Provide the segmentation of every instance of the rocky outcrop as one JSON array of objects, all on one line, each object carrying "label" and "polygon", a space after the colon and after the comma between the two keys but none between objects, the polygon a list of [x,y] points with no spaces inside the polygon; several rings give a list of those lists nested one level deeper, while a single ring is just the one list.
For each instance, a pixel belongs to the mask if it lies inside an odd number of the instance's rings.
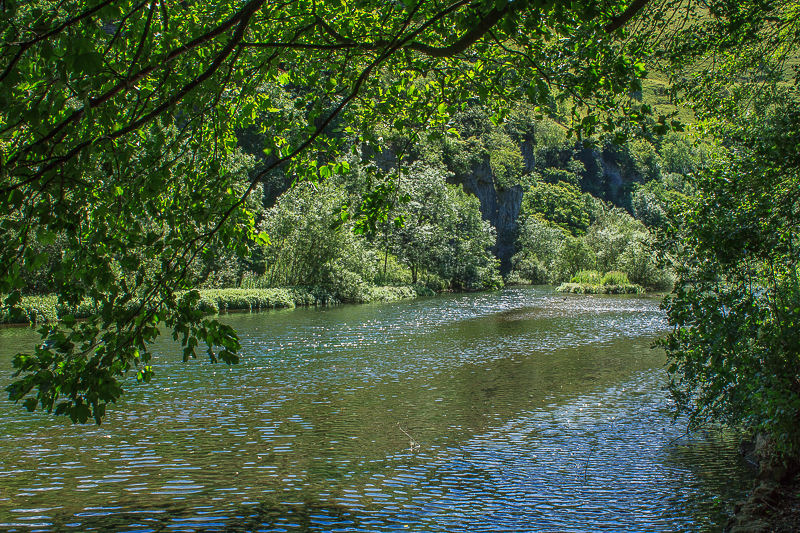
[{"label": "rocky outcrop", "polygon": [[[457,174],[452,182],[462,185],[465,191],[479,198],[483,218],[491,223],[497,233],[497,241],[494,252],[501,265],[501,273],[506,274],[511,270],[511,258],[515,252],[515,244],[518,228],[518,219],[521,209],[523,188],[519,185],[508,188],[497,188],[488,160],[475,167],[469,173]],[[613,148],[600,150],[589,148],[577,148],[572,152],[565,152],[565,160],[574,152],[585,169],[581,178],[581,189],[595,196],[621,206],[627,206],[630,183],[637,176],[629,176]],[[524,140],[519,147],[523,157],[525,173],[532,172],[536,167],[533,145],[530,140]]]},{"label": "rocky outcrop", "polygon": [[496,229],[497,239],[494,251],[495,256],[500,260],[501,273],[506,274],[511,270],[511,258],[514,253],[514,249],[522,200],[523,190],[519,185],[505,189],[496,188],[488,161],[476,168],[470,174],[456,176],[455,181],[463,186],[465,191],[475,196],[479,199],[482,216]]}]

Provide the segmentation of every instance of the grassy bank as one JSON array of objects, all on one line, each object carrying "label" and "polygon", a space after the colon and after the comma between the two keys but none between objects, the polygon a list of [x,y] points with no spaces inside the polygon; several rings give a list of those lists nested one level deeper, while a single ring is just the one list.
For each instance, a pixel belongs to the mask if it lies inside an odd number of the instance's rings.
[{"label": "grassy bank", "polygon": [[[370,286],[361,291],[356,299],[341,296],[319,287],[302,287],[255,289],[209,289],[199,290],[200,296],[198,308],[215,313],[234,311],[253,311],[271,309],[331,305],[343,303],[362,303],[395,301],[433,295],[433,291],[421,285],[406,285],[404,286]],[[41,296],[24,296],[20,304],[21,314],[13,317],[4,309],[0,314],[0,324],[13,324],[54,322],[66,315],[72,315],[78,318],[83,318],[96,311],[92,302],[85,302],[75,308],[59,305],[55,295],[43,295]]]}]

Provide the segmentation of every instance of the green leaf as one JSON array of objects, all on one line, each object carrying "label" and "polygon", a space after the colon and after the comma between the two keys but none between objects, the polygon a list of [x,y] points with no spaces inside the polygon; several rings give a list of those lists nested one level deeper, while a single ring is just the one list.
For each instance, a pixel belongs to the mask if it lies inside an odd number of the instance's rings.
[{"label": "green leaf", "polygon": [[20,290],[15,290],[6,297],[4,301],[5,305],[10,306],[15,306],[21,302],[22,298]]}]

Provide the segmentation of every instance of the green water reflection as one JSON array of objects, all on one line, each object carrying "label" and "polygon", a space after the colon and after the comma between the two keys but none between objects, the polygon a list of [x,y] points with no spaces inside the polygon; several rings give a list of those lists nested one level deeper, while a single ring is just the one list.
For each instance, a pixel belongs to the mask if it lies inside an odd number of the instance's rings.
[{"label": "green water reflection", "polygon": [[[202,363],[180,364],[178,352],[168,341],[157,345],[157,378],[146,388],[132,384],[123,402],[102,427],[77,427],[4,403],[0,427],[0,525],[3,529],[183,531],[278,530],[497,530],[716,530],[751,476],[737,458],[731,437],[716,435],[680,440],[683,428],[673,423],[664,391],[663,354],[649,347],[665,325],[656,299],[564,296],[529,287],[488,294],[446,296],[403,303],[232,315],[224,318],[238,328],[244,344],[243,364],[230,368]],[[29,329],[0,330],[3,383],[8,381],[10,355],[33,342]]]}]

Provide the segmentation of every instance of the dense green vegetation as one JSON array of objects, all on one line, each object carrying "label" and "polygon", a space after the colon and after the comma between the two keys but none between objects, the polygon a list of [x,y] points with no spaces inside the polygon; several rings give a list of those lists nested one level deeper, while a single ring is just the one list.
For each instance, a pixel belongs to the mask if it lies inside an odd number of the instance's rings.
[{"label": "dense green vegetation", "polygon": [[431,291],[493,289],[505,282],[560,284],[568,292],[632,292],[675,289],[665,305],[673,329],[666,340],[673,395],[695,425],[719,421],[767,431],[784,452],[800,451],[798,231],[798,183],[797,2],[714,0],[706,3],[619,1],[310,2],[147,3],[107,0],[7,2],[0,11],[0,288],[3,320],[50,319],[40,344],[14,360],[18,380],[9,388],[10,399],[81,421],[100,420],[132,369],[142,382],[151,376],[149,345],[165,329],[182,342],[188,360],[204,345],[211,361],[237,362],[237,333],[210,315],[223,309],[404,298]]},{"label": "dense green vegetation", "polygon": [[[410,141],[446,134],[448,116],[463,102],[474,97],[493,108],[498,121],[515,98],[546,106],[576,90],[583,96],[570,107],[578,118],[592,105],[613,123],[629,123],[625,110],[639,107],[626,93],[639,87],[645,69],[632,56],[633,49],[615,34],[638,10],[625,11],[625,4],[542,5],[526,2],[290,2],[274,5],[264,0],[180,3],[97,0],[22,2],[7,0],[0,11],[0,155],[0,293],[9,312],[16,313],[27,279],[53,257],[40,247],[60,243],[62,253],[50,267],[46,286],[52,286],[60,305],[77,306],[88,298],[98,310],[79,322],[66,320],[41,330],[45,342],[14,360],[20,378],[10,390],[11,398],[82,421],[102,419],[106,406],[122,395],[121,377],[138,366],[150,373],[148,344],[166,327],[181,340],[190,359],[203,342],[212,361],[236,362],[239,343],[234,330],[196,310],[196,287],[209,272],[202,267],[231,253],[243,258],[270,240],[258,227],[256,190],[264,186],[274,198],[273,183],[323,180],[345,171],[344,153],[379,154],[384,147],[383,132],[405,135]],[[363,196],[352,223],[373,239],[389,232],[385,225],[398,200],[399,185],[384,171]],[[255,164],[243,174],[236,172],[241,132],[258,138]],[[446,267],[470,284],[487,265],[474,268]],[[532,61],[541,75],[540,83],[527,83]],[[595,123],[576,121],[576,129],[591,134]],[[568,86],[544,84],[545,79],[569,79]]]},{"label": "dense green vegetation", "polygon": [[481,216],[477,199],[468,195],[459,187],[447,184],[445,173],[418,164],[402,170],[402,176],[395,179],[392,193],[395,197],[382,218],[365,224],[359,216],[368,206],[360,203],[365,191],[355,188],[363,182],[364,174],[377,173],[375,168],[354,162],[352,168],[355,175],[330,179],[318,184],[303,183],[286,192],[266,214],[263,227],[274,243],[265,249],[263,259],[263,275],[250,282],[267,286],[298,285],[317,285],[329,288],[344,301],[364,301],[363,293],[373,284],[413,284],[421,282],[436,290],[492,288],[500,283],[496,261],[490,252],[494,242],[493,229]]},{"label": "dense green vegetation", "polygon": [[696,177],[697,192],[689,198],[676,238],[681,258],[677,288],[666,304],[674,328],[664,343],[672,362],[672,390],[681,407],[691,414],[693,425],[700,426],[710,421],[723,421],[761,430],[772,437],[779,451],[795,456],[800,452],[798,417],[800,410],[800,183],[800,116],[797,99],[788,99],[757,121],[731,125],[728,132],[733,149],[716,165]]},{"label": "dense green vegetation", "polygon": [[624,272],[616,271],[610,271],[603,274],[595,270],[590,270],[586,271],[579,271],[576,275],[571,278],[569,283],[563,283],[556,288],[558,292],[581,294],[640,294],[644,292],[644,288],[640,285],[632,284],[627,276]]},{"label": "dense green vegetation", "polygon": [[[335,304],[341,302],[336,295],[321,287],[288,287],[290,288],[203,289],[199,290],[199,298],[196,303],[197,310],[215,313],[230,311],[249,311]],[[86,300],[76,307],[66,308],[60,305],[55,295],[34,295],[23,297],[19,305],[23,319],[26,323],[37,324],[53,323],[68,316],[79,319],[88,317],[97,311],[92,302]],[[421,285],[410,285],[406,286],[370,286],[362,296],[361,303],[394,301],[432,295],[433,291]],[[0,315],[0,324],[20,321],[20,316]]]},{"label": "dense green vegetation", "polygon": [[[495,230],[481,217],[477,199],[468,195],[458,186],[447,184],[445,172],[418,165],[403,170],[404,178],[397,181],[396,200],[384,218],[370,227],[358,226],[366,174],[380,175],[374,163],[363,164],[354,159],[349,172],[316,182],[303,182],[283,192],[272,207],[264,207],[268,200],[260,188],[251,195],[250,209],[256,229],[265,240],[250,243],[246,255],[237,250],[210,246],[190,267],[197,289],[272,289],[290,287],[327,295],[318,299],[322,303],[345,302],[364,302],[390,298],[381,294],[380,286],[406,287],[418,284],[434,290],[476,290],[499,287],[502,283],[492,251]],[[69,251],[62,239],[57,237],[48,245],[37,243],[33,245],[44,259],[38,268],[24,273],[23,295],[50,295],[58,289],[54,282],[61,257]],[[154,276],[158,265],[148,264],[142,272],[143,277]],[[240,180],[232,182],[234,186],[245,187]],[[26,319],[30,313],[22,312],[21,319]],[[62,309],[76,305],[61,304]],[[249,160],[240,155],[237,161]]]}]

